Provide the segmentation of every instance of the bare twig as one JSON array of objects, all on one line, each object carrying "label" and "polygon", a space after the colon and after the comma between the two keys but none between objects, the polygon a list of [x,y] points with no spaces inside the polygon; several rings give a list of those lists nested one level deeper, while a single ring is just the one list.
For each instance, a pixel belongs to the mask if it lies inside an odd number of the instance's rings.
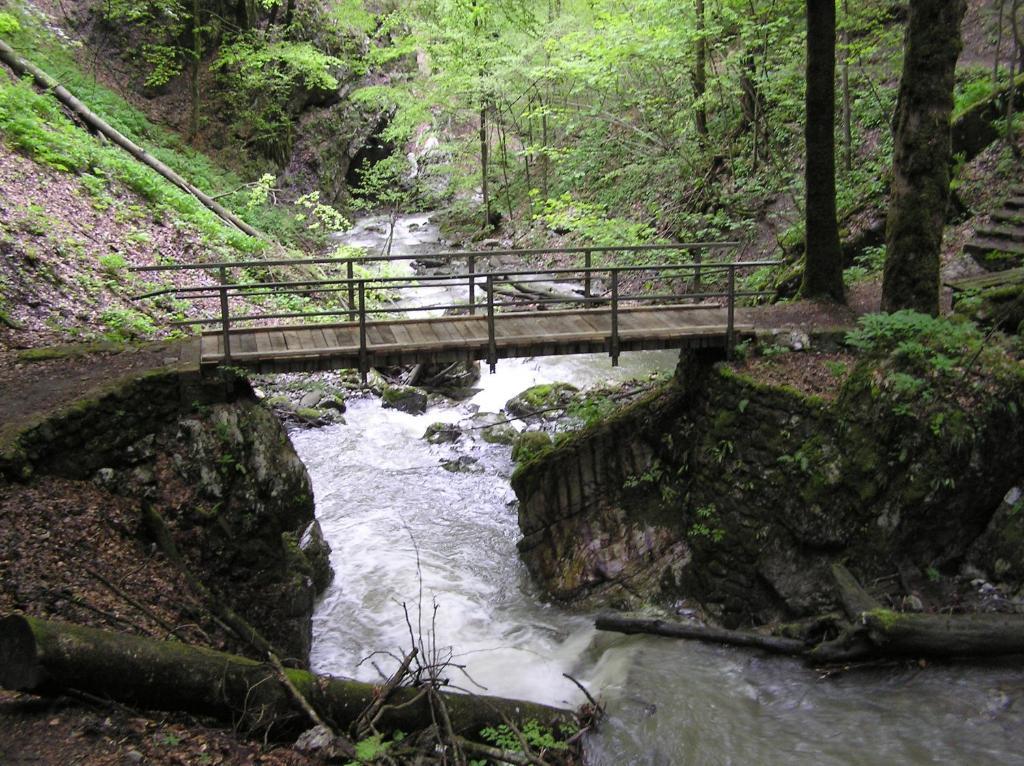
[{"label": "bare twig", "polygon": [[272,651],[267,653],[268,659],[275,670],[279,680],[283,684],[306,715],[317,726],[321,726],[334,734],[332,727],[328,726],[308,701],[297,688],[287,675],[286,671],[276,654]]},{"label": "bare twig", "polygon": [[569,680],[581,690],[587,699],[599,715],[604,715],[604,708],[577,679],[567,673],[562,673],[563,677]]},{"label": "bare twig", "polygon": [[187,639],[178,633],[178,629],[168,623],[146,606],[142,604],[96,571],[86,565],[83,570],[114,594],[155,622],[169,634],[177,637],[184,642],[188,643]]}]

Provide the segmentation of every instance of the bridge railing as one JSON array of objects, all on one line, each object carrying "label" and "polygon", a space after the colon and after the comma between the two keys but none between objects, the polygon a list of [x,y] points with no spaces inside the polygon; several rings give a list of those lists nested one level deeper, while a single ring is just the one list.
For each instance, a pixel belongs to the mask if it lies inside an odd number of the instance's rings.
[{"label": "bridge railing", "polygon": [[[197,271],[216,273],[217,284],[164,288],[136,296],[138,300],[168,295],[202,302],[216,301],[218,309],[205,317],[174,322],[177,326],[217,326],[222,337],[225,361],[232,360],[231,331],[270,321],[291,320],[326,321],[335,316],[359,325],[361,361],[367,358],[367,323],[390,315],[429,312],[486,313],[489,363],[493,366],[497,358],[495,313],[506,310],[547,310],[559,306],[581,306],[610,314],[610,354],[615,365],[619,355],[619,312],[621,305],[701,305],[708,300],[723,299],[727,310],[727,348],[733,348],[736,299],[767,295],[765,291],[737,290],[737,272],[781,264],[777,261],[735,262],[709,262],[698,255],[689,262],[593,266],[593,255],[627,251],[718,250],[734,247],[736,243],[691,243],[678,245],[622,247],[435,253],[395,256],[372,256],[137,267],[138,272]],[[413,261],[450,264],[461,259],[467,263],[465,272],[398,276],[357,274],[355,269],[369,262]],[[338,305],[314,310],[246,311],[232,313],[232,303],[254,305],[262,299],[289,296],[307,299],[341,293]],[[495,257],[538,255],[583,256],[583,265],[544,269],[477,269]],[[234,277],[235,272],[310,265],[345,268],[345,276],[301,279],[255,279]],[[394,296],[441,288],[465,289],[466,300],[403,304]],[[558,291],[572,285],[576,285],[572,293]]]}]

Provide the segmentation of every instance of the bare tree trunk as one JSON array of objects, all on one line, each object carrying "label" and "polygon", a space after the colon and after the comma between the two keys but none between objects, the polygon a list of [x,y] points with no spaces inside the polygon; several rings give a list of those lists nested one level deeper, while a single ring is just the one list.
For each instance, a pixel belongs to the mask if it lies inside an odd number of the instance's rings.
[{"label": "bare tree trunk", "polygon": [[807,0],[807,72],[805,136],[806,144],[806,252],[801,294],[805,297],[821,298],[842,302],[844,298],[841,249],[837,222],[835,188],[835,74],[836,12],[834,0]]},{"label": "bare tree trunk", "polygon": [[191,92],[191,105],[189,129],[189,139],[194,141],[198,133],[200,104],[200,94],[199,81],[201,60],[203,55],[202,46],[202,34],[200,0],[193,0],[192,7],[192,31],[193,43],[190,86]]},{"label": "bare tree trunk", "polygon": [[483,212],[482,229],[487,230],[491,225],[488,177],[488,164],[489,156],[487,114],[486,101],[480,108],[479,120],[480,124],[479,133],[481,173],[481,185],[483,201]]},{"label": "bare tree trunk", "polygon": [[499,143],[501,154],[501,162],[502,174],[508,219],[511,222],[513,218],[513,208],[508,171],[507,150],[506,131],[503,118],[500,111],[496,109],[496,114],[498,121],[498,131]]},{"label": "bare tree trunk", "polygon": [[849,73],[850,68],[849,61],[849,45],[850,41],[849,28],[849,5],[848,0],[843,0],[843,23],[841,35],[842,49],[843,53],[842,58],[841,83],[842,91],[842,113],[844,144],[844,168],[847,173],[851,172],[853,168],[852,121],[852,112]]},{"label": "bare tree trunk", "polygon": [[907,308],[937,316],[939,309],[940,252],[949,197],[951,146],[950,118],[952,113],[955,67],[961,48],[960,26],[966,10],[966,0],[911,0],[904,44],[904,65],[901,79],[894,135],[893,176],[889,201],[886,236],[887,252],[883,278],[882,309],[889,312]]},{"label": "bare tree trunk", "polygon": [[997,38],[994,51],[992,75],[992,86],[994,91],[998,89],[999,83],[999,78],[998,74],[1004,27],[1004,14],[1005,0],[995,0],[998,14],[997,19]]},{"label": "bare tree trunk", "polygon": [[1017,145],[1016,134],[1014,127],[1016,91],[1016,80],[1017,74],[1020,69],[1021,54],[1023,48],[1018,23],[1018,15],[1020,0],[1012,0],[1010,19],[1014,46],[1014,53],[1011,57],[1009,92],[1007,102],[1007,123],[1006,136],[1008,144],[1015,157],[1020,157],[1020,151]]},{"label": "bare tree trunk", "polygon": [[698,36],[695,54],[695,65],[693,83],[696,103],[695,118],[695,125],[698,135],[703,138],[708,137],[707,112],[705,103],[706,85],[707,48],[704,0],[695,0],[696,32]]}]

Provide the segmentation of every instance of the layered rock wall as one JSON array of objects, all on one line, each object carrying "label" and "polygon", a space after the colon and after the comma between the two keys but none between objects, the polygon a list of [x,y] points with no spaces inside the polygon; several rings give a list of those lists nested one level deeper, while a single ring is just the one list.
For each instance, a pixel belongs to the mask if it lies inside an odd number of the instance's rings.
[{"label": "layered rock wall", "polygon": [[[791,389],[761,385],[729,367],[690,357],[674,383],[604,423],[571,438],[520,467],[512,481],[520,501],[521,552],[527,566],[552,597],[564,601],[634,607],[650,601],[695,600],[727,623],[763,622],[815,613],[834,604],[829,567],[834,560],[846,561],[865,580],[890,575],[900,566],[954,570],[967,560],[970,546],[983,533],[1024,465],[1024,403],[994,396],[988,409],[965,412],[954,402],[924,423],[895,407],[881,395],[869,367],[858,368],[834,402],[827,402]],[[1003,563],[1003,571],[1016,571],[1014,563]]]}]

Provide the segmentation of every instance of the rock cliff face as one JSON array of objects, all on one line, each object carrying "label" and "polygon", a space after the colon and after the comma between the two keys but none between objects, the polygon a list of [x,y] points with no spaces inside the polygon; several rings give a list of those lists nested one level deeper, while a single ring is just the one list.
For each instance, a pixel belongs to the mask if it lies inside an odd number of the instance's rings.
[{"label": "rock cliff face", "polygon": [[[529,569],[556,600],[633,607],[649,601],[671,603],[684,598],[698,600],[710,614],[732,624],[798,617],[833,606],[829,564],[842,559],[864,579],[890,575],[898,565],[956,571],[976,538],[1016,527],[994,512],[1019,475],[1024,455],[1024,403],[996,396],[987,410],[961,414],[953,402],[944,418],[921,423],[893,408],[878,391],[867,368],[858,368],[832,403],[789,389],[760,385],[731,368],[689,357],[671,385],[607,421],[528,461],[512,479],[520,501],[521,553]],[[1001,558],[1003,572],[1018,572],[1020,564],[1008,553]]]},{"label": "rock cliff face", "polygon": [[315,519],[309,476],[275,417],[256,402],[246,381],[231,376],[209,379],[173,371],[162,371],[112,384],[106,392],[56,413],[23,432],[0,456],[0,468],[8,477],[25,480],[40,473],[89,480],[111,492],[137,499],[160,512],[193,573],[289,656],[305,663],[309,651],[314,596],[330,581],[328,550]]}]

